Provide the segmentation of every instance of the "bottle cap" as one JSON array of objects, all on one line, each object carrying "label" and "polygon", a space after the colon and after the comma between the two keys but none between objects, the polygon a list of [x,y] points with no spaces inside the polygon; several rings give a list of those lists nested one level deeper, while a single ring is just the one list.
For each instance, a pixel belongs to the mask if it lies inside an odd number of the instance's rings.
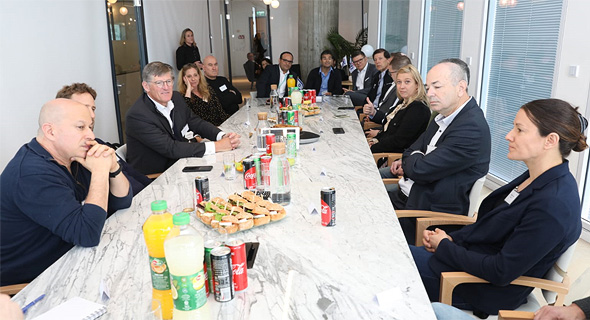
[{"label": "bottle cap", "polygon": [[151,210],[154,211],[162,211],[167,209],[167,202],[164,200],[156,200],[151,203]]},{"label": "bottle cap", "polygon": [[276,84],[271,84],[271,90],[276,90],[278,87]]},{"label": "bottle cap", "polygon": [[272,154],[275,155],[285,154],[286,150],[285,143],[279,142],[277,142],[272,144]]},{"label": "bottle cap", "polygon": [[190,217],[188,212],[180,212],[173,215],[173,224],[179,226],[184,225],[188,225],[190,222]]},{"label": "bottle cap", "polygon": [[267,120],[267,112],[259,112],[258,114],[257,112],[258,120]]}]

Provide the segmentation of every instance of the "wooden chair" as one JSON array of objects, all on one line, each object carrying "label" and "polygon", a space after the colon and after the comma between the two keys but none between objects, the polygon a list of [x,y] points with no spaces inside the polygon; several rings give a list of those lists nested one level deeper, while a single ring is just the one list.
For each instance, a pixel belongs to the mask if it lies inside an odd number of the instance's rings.
[{"label": "wooden chair", "polygon": [[518,311],[517,311],[500,310],[498,316],[498,320],[533,320],[534,318],[534,312]]},{"label": "wooden chair", "polygon": [[[127,146],[125,144],[117,148],[115,152],[118,157],[123,160],[126,161]],[[155,174],[150,174],[146,175],[148,178],[153,180],[160,176],[163,173],[153,173]],[[200,142],[198,139],[197,137],[197,141]]]},{"label": "wooden chair", "polygon": [[21,291],[24,287],[25,287],[30,283],[24,283],[20,284],[10,285],[0,287],[0,293],[2,294],[6,294],[12,296],[16,294]]},{"label": "wooden chair", "polygon": [[476,181],[472,187],[469,197],[469,203],[468,216],[423,210],[396,210],[397,218],[416,218],[416,233],[415,246],[422,246],[422,237],[424,230],[431,226],[452,225],[468,225],[474,223],[477,219],[478,200],[486,178],[485,176]]},{"label": "wooden chair", "polygon": [[[376,165],[378,164],[379,159],[386,158],[387,158],[387,167],[391,166],[392,162],[394,161],[402,158],[402,153],[373,153],[373,155]],[[399,178],[386,178],[382,179],[384,184],[396,184],[399,182]]]},{"label": "wooden chair", "polygon": [[[519,277],[510,283],[512,285],[518,285],[541,289],[544,298],[548,305],[563,306],[564,299],[569,290],[569,278],[566,271],[570,263],[574,253],[577,242],[569,247],[555,263],[543,278],[539,278],[524,276]],[[440,302],[445,304],[452,305],[452,292],[457,285],[467,283],[490,283],[487,281],[464,272],[442,272],[441,277]],[[519,307],[516,311],[527,312],[533,312],[539,309],[541,305],[532,292],[527,298],[527,302]],[[518,313],[501,312],[504,319],[529,319],[527,318],[510,318],[507,316],[519,316]]]},{"label": "wooden chair", "polygon": [[382,127],[382,125],[371,121],[365,121],[365,118],[368,116],[365,114],[361,113],[359,116],[359,120],[361,121],[363,128],[363,130],[366,130],[378,127]]}]

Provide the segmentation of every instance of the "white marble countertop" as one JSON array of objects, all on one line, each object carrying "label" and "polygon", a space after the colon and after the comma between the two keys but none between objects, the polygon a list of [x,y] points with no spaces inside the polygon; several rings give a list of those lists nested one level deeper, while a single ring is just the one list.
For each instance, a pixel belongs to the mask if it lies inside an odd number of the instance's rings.
[{"label": "white marble countertop", "polygon": [[[229,302],[219,303],[210,295],[208,303],[213,319],[434,319],[434,314],[388,197],[380,178],[354,110],[337,110],[338,106],[351,105],[349,98],[334,97],[322,103],[322,114],[305,118],[303,129],[321,134],[320,141],[300,146],[297,163],[292,169],[292,200],[285,219],[235,234],[246,241],[258,241],[260,246],[254,267],[248,270],[248,287]],[[151,285],[147,252],[141,229],[150,212],[150,203],[157,199],[167,199],[171,213],[180,211],[191,201],[189,185],[197,174],[209,176],[211,196],[225,197],[234,192],[243,190],[243,180],[240,173],[235,181],[227,181],[222,178],[222,153],[204,157],[181,159],[152,184],[135,197],[129,209],[119,211],[107,220],[99,246],[92,248],[75,247],[12,299],[23,306],[45,292],[46,297],[27,312],[27,320],[47,311],[70,298],[78,296],[101,303],[100,290],[102,282],[109,288],[110,300],[106,301],[108,312],[100,319],[131,319],[137,301],[151,299]],[[235,151],[237,160],[251,153],[255,138],[248,139],[248,134],[257,125],[256,114],[267,106],[244,107],[221,126],[226,132],[233,131],[242,134],[242,146]],[[320,214],[311,215],[307,209],[312,205],[320,209],[320,189],[325,186],[335,187],[337,208],[336,227],[322,227]],[[185,165],[213,165],[213,171],[205,173],[181,173]],[[380,307],[374,296],[390,289],[394,301]],[[200,221],[194,221],[193,226],[208,236],[215,234]],[[332,132],[332,127],[343,127],[346,133],[338,136]]]}]

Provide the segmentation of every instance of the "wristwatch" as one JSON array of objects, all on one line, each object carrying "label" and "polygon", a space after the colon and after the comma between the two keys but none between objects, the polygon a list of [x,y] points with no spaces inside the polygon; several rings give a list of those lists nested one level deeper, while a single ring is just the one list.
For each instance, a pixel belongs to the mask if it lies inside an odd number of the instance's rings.
[{"label": "wristwatch", "polygon": [[119,163],[119,167],[116,171],[112,172],[109,172],[109,178],[114,178],[119,174],[120,174],[122,170],[122,167]]}]

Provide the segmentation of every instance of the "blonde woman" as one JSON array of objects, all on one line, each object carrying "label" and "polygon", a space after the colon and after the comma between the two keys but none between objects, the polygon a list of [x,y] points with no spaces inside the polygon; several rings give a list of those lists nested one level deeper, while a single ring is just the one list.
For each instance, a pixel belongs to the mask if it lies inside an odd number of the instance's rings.
[{"label": "blonde woman", "polygon": [[180,45],[176,51],[176,59],[177,69],[180,70],[185,64],[190,63],[196,63],[200,68],[201,64],[201,59],[200,55],[199,50],[194,39],[194,34],[190,28],[185,28],[181,35],[179,45]]},{"label": "blonde woman", "polygon": [[177,85],[179,90],[183,94],[187,104],[192,111],[201,118],[216,126],[220,125],[230,117],[224,110],[219,100],[212,89],[209,86],[200,69],[197,65],[193,63],[185,64],[180,71]]},{"label": "blonde woman", "polygon": [[401,68],[397,71],[396,85],[399,102],[389,113],[385,115],[386,120],[382,131],[372,130],[368,133],[368,140],[372,153],[390,152],[401,153],[415,141],[426,129],[431,113],[429,108],[429,104],[422,79],[417,69],[412,65],[408,65]]}]

